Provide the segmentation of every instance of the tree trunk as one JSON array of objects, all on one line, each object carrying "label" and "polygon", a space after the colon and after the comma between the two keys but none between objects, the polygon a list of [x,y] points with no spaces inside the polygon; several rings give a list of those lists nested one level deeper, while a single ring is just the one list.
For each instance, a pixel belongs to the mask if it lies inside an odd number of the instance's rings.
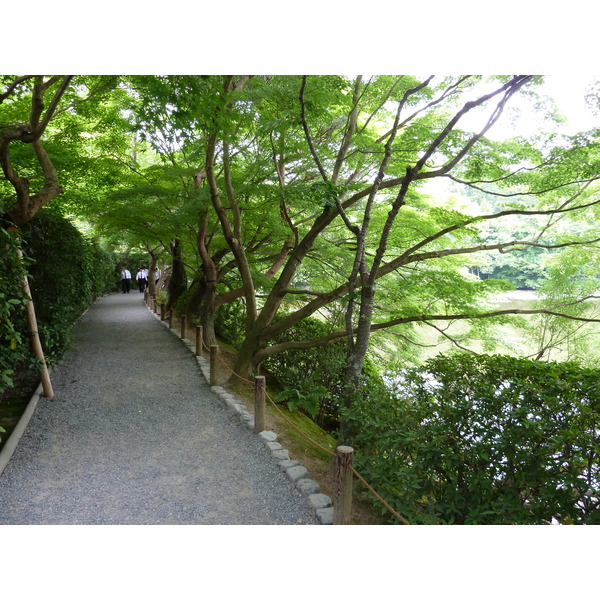
[{"label": "tree trunk", "polygon": [[260,349],[266,345],[265,343],[260,340],[255,332],[253,336],[246,336],[241,348],[238,352],[233,370],[237,374],[242,377],[248,379],[258,374],[258,364],[256,361],[256,355]]},{"label": "tree trunk", "polygon": [[213,282],[206,285],[206,292],[201,307],[200,318],[203,329],[204,342],[207,347],[210,347],[217,344],[217,340],[215,330],[215,326],[216,304],[215,300],[216,292],[216,282]]},{"label": "tree trunk", "polygon": [[156,296],[156,274],[157,262],[158,258],[156,254],[150,250],[148,250],[151,260],[148,277],[148,292],[150,296]]},{"label": "tree trunk", "polygon": [[207,282],[202,273],[198,273],[189,288],[190,292],[184,307],[183,312],[189,317],[199,318],[200,324],[203,328],[203,334],[204,342],[207,347],[217,344],[215,331],[216,297],[216,281]]},{"label": "tree trunk", "polygon": [[180,242],[177,238],[171,241],[172,273],[169,280],[168,293],[167,310],[171,310],[180,297],[187,288],[187,283],[185,271],[181,257],[181,247]]},{"label": "tree trunk", "polygon": [[[375,286],[363,286],[361,292],[360,313],[354,343],[347,348],[346,369],[346,380],[342,396],[342,400],[345,408],[350,408],[360,393],[364,364],[369,344],[373,309],[374,305]],[[344,418],[342,413],[340,420],[340,437],[339,442],[343,444],[350,443],[356,432],[352,423]]]}]

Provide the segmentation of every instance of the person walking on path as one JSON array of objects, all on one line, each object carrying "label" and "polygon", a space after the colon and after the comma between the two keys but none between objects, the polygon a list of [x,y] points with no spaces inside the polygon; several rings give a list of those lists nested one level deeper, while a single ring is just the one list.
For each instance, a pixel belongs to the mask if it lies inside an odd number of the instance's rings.
[{"label": "person walking on path", "polygon": [[319,524],[309,504],[281,470],[262,440],[230,413],[207,384],[192,353],[154,317],[140,298],[118,294],[101,297],[75,324],[73,347],[53,373],[55,399],[42,397],[12,457],[0,477],[0,524],[118,524],[239,524]]},{"label": "person walking on path", "polygon": [[122,289],[122,293],[129,293],[130,289],[131,274],[129,270],[125,268],[123,268],[121,274]]},{"label": "person walking on path", "polygon": [[147,284],[147,280],[143,270],[144,269],[140,268],[136,276],[136,279],[138,284],[139,292],[143,293],[146,288]]}]

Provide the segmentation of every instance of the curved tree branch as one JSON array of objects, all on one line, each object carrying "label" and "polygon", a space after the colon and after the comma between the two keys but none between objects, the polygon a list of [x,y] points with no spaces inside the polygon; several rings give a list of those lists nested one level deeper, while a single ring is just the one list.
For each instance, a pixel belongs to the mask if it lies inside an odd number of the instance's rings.
[{"label": "curved tree branch", "polygon": [[325,182],[329,181],[328,177],[319,158],[315,148],[307,121],[306,112],[306,107],[304,97],[304,93],[308,76],[304,75],[302,81],[299,97],[300,103],[302,123],[308,145],[312,156],[322,177]]},{"label": "curved tree branch", "polygon": [[[370,332],[382,330],[398,325],[412,323],[422,323],[432,326],[428,321],[449,321],[481,319],[510,315],[538,315],[543,314],[560,317],[580,322],[591,323],[600,323],[600,319],[580,317],[559,312],[555,309],[580,304],[588,300],[599,300],[599,296],[588,296],[574,302],[562,303],[548,309],[509,309],[470,314],[464,313],[445,315],[419,315],[404,317],[370,325]],[[273,345],[260,350],[257,356],[260,360],[287,350],[306,349],[330,345],[338,342],[349,333],[345,330],[341,330],[322,337],[311,340],[293,341]]]}]

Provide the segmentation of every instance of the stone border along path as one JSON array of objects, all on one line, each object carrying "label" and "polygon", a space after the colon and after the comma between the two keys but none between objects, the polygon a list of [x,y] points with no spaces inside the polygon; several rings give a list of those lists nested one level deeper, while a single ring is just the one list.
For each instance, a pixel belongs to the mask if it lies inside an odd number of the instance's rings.
[{"label": "stone border along path", "polygon": [[[280,470],[285,472],[287,477],[295,486],[302,495],[306,497],[311,508],[315,510],[321,523],[327,525],[333,524],[333,508],[331,498],[324,494],[320,493],[320,487],[318,483],[310,478],[308,470],[296,460],[290,460],[289,451],[282,446],[277,440],[277,434],[272,431],[262,431],[258,435],[270,451],[273,459],[278,463]],[[231,413],[235,414],[245,426],[254,432],[254,416],[237,400],[221,386],[211,386],[211,390],[222,400]],[[160,315],[155,313],[148,307],[151,314],[177,338],[181,340],[194,355],[198,364],[207,383],[210,384],[210,362],[202,356],[196,356],[196,345],[189,340],[181,337],[180,329],[170,328],[168,320],[162,321]]]},{"label": "stone border along path", "polygon": [[[240,423],[253,432],[254,419],[238,401],[220,386],[209,387],[209,362],[195,355],[195,347],[145,305],[141,296],[110,294],[91,306],[76,324],[73,349],[54,370],[55,399],[42,398],[38,387],[25,413],[0,454],[0,524],[8,524],[318,524],[333,523],[332,502],[309,477],[307,469],[291,459],[273,431],[264,431],[255,436],[238,430]],[[187,366],[187,352],[178,352],[176,341],[166,343],[143,307],[190,350],[207,381]],[[263,460],[262,445],[275,462]],[[220,406],[210,403],[215,394],[224,403]],[[147,379],[148,369],[155,371],[154,378]]]}]

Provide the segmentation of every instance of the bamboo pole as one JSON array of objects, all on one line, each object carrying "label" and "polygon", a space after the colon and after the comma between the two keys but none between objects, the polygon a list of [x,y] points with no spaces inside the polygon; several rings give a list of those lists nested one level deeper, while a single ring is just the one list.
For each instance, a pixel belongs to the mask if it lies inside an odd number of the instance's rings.
[{"label": "bamboo pole", "polygon": [[[26,307],[27,311],[27,320],[30,331],[31,341],[35,356],[40,362],[42,366],[40,370],[40,377],[43,388],[44,397],[54,398],[54,394],[43,350],[39,336],[34,304],[32,298],[27,275],[25,273],[23,283],[24,290],[28,298]],[[21,249],[17,249],[19,260],[23,263],[23,255]]]}]

